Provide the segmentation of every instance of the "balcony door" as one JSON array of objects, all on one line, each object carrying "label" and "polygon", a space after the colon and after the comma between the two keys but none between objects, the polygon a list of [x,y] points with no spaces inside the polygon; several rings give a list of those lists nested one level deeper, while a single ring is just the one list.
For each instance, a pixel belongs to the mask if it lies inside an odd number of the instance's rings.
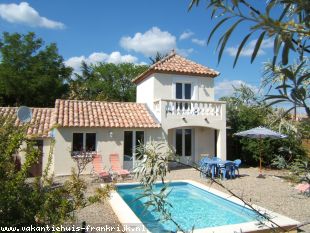
[{"label": "balcony door", "polygon": [[[176,94],[175,98],[177,99],[184,100],[190,100],[192,97],[192,87],[191,83],[176,83],[176,89],[175,94]],[[176,106],[174,107],[178,110],[176,111],[184,111],[189,110],[190,106],[190,104],[186,102],[184,103],[180,102],[176,102]]]},{"label": "balcony door", "polygon": [[191,99],[192,97],[192,87],[191,83],[176,83],[176,89],[175,94],[176,94],[175,98],[178,99]]},{"label": "balcony door", "polygon": [[191,164],[193,161],[193,135],[193,130],[189,128],[182,128],[180,129],[175,129],[174,138],[174,146],[176,150],[176,154],[179,158],[182,163]]}]

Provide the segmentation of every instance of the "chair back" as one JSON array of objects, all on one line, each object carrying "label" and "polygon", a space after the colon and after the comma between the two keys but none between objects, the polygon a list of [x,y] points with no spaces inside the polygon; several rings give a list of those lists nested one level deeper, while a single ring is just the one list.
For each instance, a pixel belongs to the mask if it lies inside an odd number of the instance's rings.
[{"label": "chair back", "polygon": [[212,156],[212,161],[219,162],[223,160],[219,158],[214,156],[213,158]]},{"label": "chair back", "polygon": [[93,167],[93,168],[96,173],[99,173],[103,171],[102,160],[101,155],[97,154],[94,156],[93,157],[92,163]]},{"label": "chair back", "polygon": [[110,154],[110,159],[111,169],[115,171],[116,170],[120,170],[122,169],[121,166],[119,158],[119,155],[115,153],[114,154]]},{"label": "chair back", "polygon": [[226,162],[225,165],[226,168],[230,168],[234,167],[234,162]]},{"label": "chair back", "polygon": [[241,163],[241,160],[240,159],[236,159],[235,161],[234,159],[234,164],[238,169]]}]

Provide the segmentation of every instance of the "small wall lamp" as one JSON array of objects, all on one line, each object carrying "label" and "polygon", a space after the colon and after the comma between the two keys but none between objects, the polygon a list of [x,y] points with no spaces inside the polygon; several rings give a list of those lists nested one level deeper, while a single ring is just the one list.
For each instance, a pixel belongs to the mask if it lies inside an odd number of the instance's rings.
[{"label": "small wall lamp", "polygon": [[111,131],[109,131],[109,137],[112,138],[113,136],[113,132]]}]

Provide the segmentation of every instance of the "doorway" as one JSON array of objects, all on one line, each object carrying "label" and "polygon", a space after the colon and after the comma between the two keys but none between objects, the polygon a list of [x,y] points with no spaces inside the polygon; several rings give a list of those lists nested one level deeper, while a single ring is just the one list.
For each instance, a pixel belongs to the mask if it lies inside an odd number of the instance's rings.
[{"label": "doorway", "polygon": [[179,157],[180,161],[181,162],[187,164],[191,164],[193,161],[194,148],[193,147],[193,129],[189,128],[180,128],[174,130],[174,146],[176,151],[176,155]]},{"label": "doorway", "polygon": [[40,154],[37,163],[33,164],[29,170],[29,176],[31,177],[42,176],[42,169],[43,151],[43,140],[35,140],[34,143],[34,148],[39,150],[40,152]]}]

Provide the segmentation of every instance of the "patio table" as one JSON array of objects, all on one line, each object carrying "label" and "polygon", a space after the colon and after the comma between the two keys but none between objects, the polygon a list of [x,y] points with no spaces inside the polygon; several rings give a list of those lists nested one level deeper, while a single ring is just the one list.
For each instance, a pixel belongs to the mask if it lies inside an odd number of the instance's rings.
[{"label": "patio table", "polygon": [[206,165],[208,165],[211,169],[211,176],[213,180],[216,174],[217,175],[219,172],[220,166],[222,165],[226,166],[224,165],[228,163],[232,163],[234,162],[229,160],[223,161],[214,161],[210,160],[208,161],[204,161]]}]

